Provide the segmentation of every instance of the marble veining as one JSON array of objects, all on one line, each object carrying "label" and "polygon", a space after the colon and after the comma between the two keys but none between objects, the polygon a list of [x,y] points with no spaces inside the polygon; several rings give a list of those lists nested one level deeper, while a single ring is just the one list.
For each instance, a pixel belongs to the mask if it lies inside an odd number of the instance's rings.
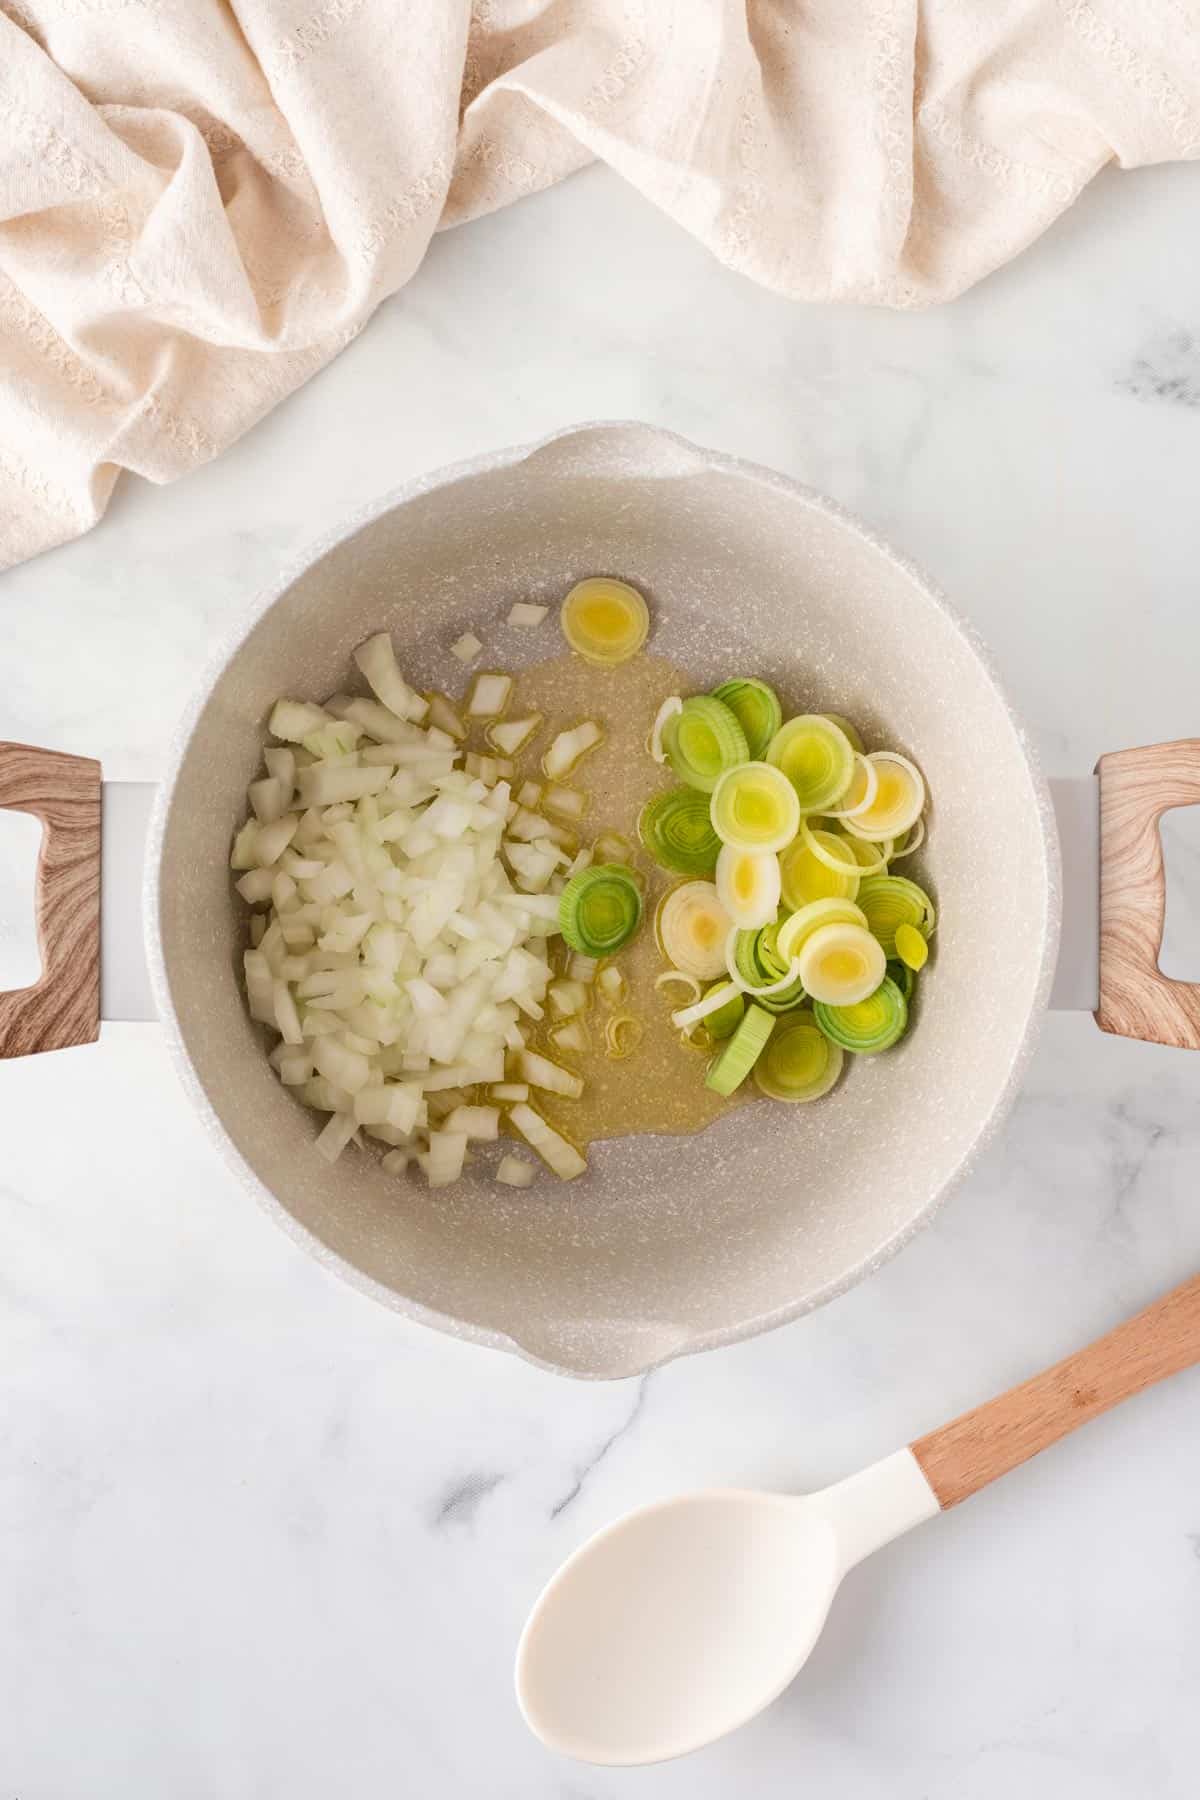
[{"label": "marble veining", "polygon": [[[928,1231],[861,1287],[787,1330],[661,1369],[648,1384],[579,1385],[417,1328],[328,1276],[260,1214],[212,1153],[150,1027],[108,1027],[99,1048],[0,1067],[0,1593],[0,1793],[26,1800],[321,1800],[419,1794],[431,1800],[793,1800],[798,1791],[888,1800],[1194,1800],[1200,1755],[1200,1371],[1176,1378],[875,1559],[848,1581],[804,1678],[762,1720],[689,1762],[634,1774],[577,1769],[546,1756],[523,1729],[511,1695],[511,1654],[528,1604],[565,1554],[620,1511],[670,1492],[719,1482],[802,1490],[837,1478],[1070,1350],[1200,1266],[1200,1057],[1107,1039],[1084,1017],[1050,1019],[1012,1119]],[[1083,773],[1105,749],[1200,733],[1197,468],[1196,351],[1181,347],[1200,279],[1200,170],[1185,166],[1101,179],[1033,250],[949,309],[917,315],[786,305],[713,264],[692,240],[599,171],[437,242],[422,272],[340,359],[216,464],[163,491],[129,483],[91,536],[1,578],[0,736],[102,756],[110,776],[150,778],[212,643],[276,569],[347,512],[421,470],[599,416],[641,416],[829,490],[924,564],[985,637],[1052,773]],[[1197,863],[1168,820],[1169,931],[1196,973]]]}]

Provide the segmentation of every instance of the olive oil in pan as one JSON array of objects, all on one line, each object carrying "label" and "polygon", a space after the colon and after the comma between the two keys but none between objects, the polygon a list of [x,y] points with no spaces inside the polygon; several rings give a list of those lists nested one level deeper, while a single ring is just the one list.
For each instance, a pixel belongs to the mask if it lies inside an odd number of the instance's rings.
[{"label": "olive oil in pan", "polygon": [[[617,1008],[609,1008],[594,989],[583,1020],[591,1046],[585,1056],[566,1054],[550,1042],[551,1018],[531,1036],[531,1045],[584,1077],[584,1095],[575,1101],[539,1092],[531,1096],[550,1122],[582,1148],[592,1141],[640,1133],[685,1134],[702,1129],[734,1105],[755,1095],[752,1088],[725,1099],[704,1087],[704,1072],[711,1053],[682,1044],[669,1014],[687,1001],[681,988],[655,989],[654,980],[667,966],[655,942],[654,913],[662,896],[679,878],[657,867],[638,843],[636,824],[643,805],[652,794],[673,784],[671,770],[656,765],[646,750],[649,732],[660,703],[671,694],[691,692],[695,685],[685,672],[664,660],[644,652],[613,669],[597,668],[568,653],[521,673],[508,715],[542,712],[545,723],[519,764],[513,791],[525,779],[544,781],[539,759],[557,732],[589,718],[599,722],[606,737],[565,779],[588,794],[588,809],[578,829],[581,843],[589,845],[605,831],[620,833],[635,847],[631,865],[644,880],[644,917],[635,939],[611,961],[624,975],[628,993]],[[628,1056],[618,1060],[607,1056],[603,1029],[615,1010],[633,1014],[643,1028],[639,1044]]]}]

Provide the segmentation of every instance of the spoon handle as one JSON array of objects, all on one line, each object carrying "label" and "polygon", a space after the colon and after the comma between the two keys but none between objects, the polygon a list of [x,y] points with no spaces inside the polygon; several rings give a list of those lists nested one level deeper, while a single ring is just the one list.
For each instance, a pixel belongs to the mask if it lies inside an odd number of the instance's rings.
[{"label": "spoon handle", "polygon": [[1153,1384],[1200,1362],[1200,1279],[1199,1275],[1183,1283],[1100,1339],[1031,1379],[915,1441],[910,1447],[943,1510],[955,1505],[1085,1423]]}]

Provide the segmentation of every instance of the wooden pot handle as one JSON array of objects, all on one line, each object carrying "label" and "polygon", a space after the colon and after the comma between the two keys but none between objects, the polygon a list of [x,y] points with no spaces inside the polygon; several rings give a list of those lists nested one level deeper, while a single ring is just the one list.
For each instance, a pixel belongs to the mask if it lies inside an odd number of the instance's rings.
[{"label": "wooden pot handle", "polygon": [[910,1446],[943,1509],[953,1506],[1093,1418],[1149,1386],[1200,1362],[1200,1275],[1185,1282],[1099,1340],[1032,1379],[916,1441]]},{"label": "wooden pot handle", "polygon": [[1159,817],[1170,808],[1200,803],[1200,739],[1189,739],[1106,754],[1097,765],[1100,787],[1100,952],[1098,1024],[1107,1032],[1188,1049],[1200,1049],[1200,985],[1170,979],[1158,969],[1165,915],[1165,879],[1159,828]]},{"label": "wooden pot handle", "polygon": [[37,923],[43,971],[35,985],[0,994],[0,1060],[92,1042],[99,1037],[100,973],[101,769],[97,761],[17,744],[0,742],[0,809],[28,812],[41,820],[44,829],[37,871]]}]

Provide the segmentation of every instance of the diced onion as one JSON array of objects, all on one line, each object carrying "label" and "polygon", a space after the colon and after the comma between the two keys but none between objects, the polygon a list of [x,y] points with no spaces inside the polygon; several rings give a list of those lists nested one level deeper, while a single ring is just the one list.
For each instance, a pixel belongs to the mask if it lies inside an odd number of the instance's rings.
[{"label": "diced onion", "polygon": [[510,1154],[503,1157],[496,1169],[495,1178],[499,1183],[516,1188],[526,1188],[532,1185],[535,1173],[534,1167],[522,1158]]},{"label": "diced onion", "polygon": [[470,631],[462,635],[450,646],[451,654],[464,663],[468,663],[474,659],[483,648],[482,641]]},{"label": "diced onion", "polygon": [[379,633],[358,647],[353,656],[361,672],[380,701],[401,719],[420,722],[428,710],[427,702],[407,685],[396,664],[391,639],[387,633]]},{"label": "diced onion", "polygon": [[512,1107],[509,1116],[513,1128],[520,1134],[555,1173],[565,1180],[573,1179],[586,1171],[586,1160],[568,1140],[552,1128],[543,1117],[527,1104],[517,1104]]},{"label": "diced onion", "polygon": [[547,615],[549,610],[548,606],[533,603],[519,602],[512,606],[506,620],[509,625],[526,628],[530,628],[539,625]]},{"label": "diced onion", "polygon": [[533,1051],[525,1050],[518,1055],[516,1063],[521,1079],[529,1085],[573,1099],[581,1097],[584,1087],[581,1077]]},{"label": "diced onion", "polygon": [[591,720],[586,720],[571,728],[563,731],[555,737],[542,759],[543,773],[552,780],[559,780],[570,772],[581,757],[600,743],[604,734],[599,724]]},{"label": "diced onion", "polygon": [[[469,718],[494,720],[504,713],[509,703],[514,687],[513,677],[502,673],[480,673],[475,677],[467,702],[467,713]],[[497,748],[507,753],[505,746],[493,738]]]},{"label": "diced onion", "polygon": [[506,756],[517,756],[536,734],[542,725],[542,714],[535,713],[516,719],[494,719],[487,727],[485,736],[489,744]]}]

